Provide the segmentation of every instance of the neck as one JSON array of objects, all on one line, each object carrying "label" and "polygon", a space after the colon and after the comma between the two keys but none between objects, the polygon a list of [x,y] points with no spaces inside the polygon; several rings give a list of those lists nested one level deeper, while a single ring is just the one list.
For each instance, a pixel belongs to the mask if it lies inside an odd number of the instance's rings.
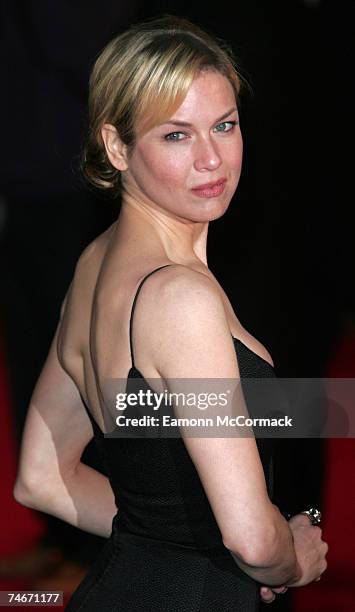
[{"label": "neck", "polygon": [[207,246],[208,222],[196,222],[173,215],[157,207],[152,207],[144,202],[138,201],[129,194],[123,196],[118,226],[119,233],[129,240],[133,240],[154,256],[166,258],[175,263],[186,265],[195,263],[204,264],[207,268]]}]

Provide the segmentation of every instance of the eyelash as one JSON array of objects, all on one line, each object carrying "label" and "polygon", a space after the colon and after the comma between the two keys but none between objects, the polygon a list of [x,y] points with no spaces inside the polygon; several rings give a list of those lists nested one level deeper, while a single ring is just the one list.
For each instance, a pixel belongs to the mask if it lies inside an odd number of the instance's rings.
[{"label": "eyelash", "polygon": [[[168,138],[176,134],[183,134],[186,136],[185,132],[176,131],[168,134],[164,136],[164,139],[169,142],[179,142],[183,140],[185,139],[175,138]],[[238,124],[238,121],[234,120],[235,121],[226,121],[221,123],[216,126],[216,128],[222,125],[227,125],[227,124],[231,125],[230,129],[226,130],[222,130],[219,132],[223,133],[227,133],[233,130],[234,126]]]}]

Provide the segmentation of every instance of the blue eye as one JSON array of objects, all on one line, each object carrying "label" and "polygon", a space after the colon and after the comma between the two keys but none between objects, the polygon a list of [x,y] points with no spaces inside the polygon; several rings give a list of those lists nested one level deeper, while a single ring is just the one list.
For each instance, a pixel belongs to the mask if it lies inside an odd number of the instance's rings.
[{"label": "blue eye", "polygon": [[[214,131],[224,133],[231,131],[238,122],[239,121],[226,121],[228,122],[223,122],[217,125],[214,129]],[[164,136],[164,140],[172,142],[176,142],[184,140],[188,137],[185,133],[176,131],[168,134]]]},{"label": "blue eye", "polygon": [[[227,132],[233,129],[233,127],[239,122],[235,121],[230,121],[226,122],[223,122],[217,125],[215,129],[218,132]],[[223,129],[218,129],[218,128],[222,128]]]},{"label": "blue eye", "polygon": [[185,135],[181,132],[173,132],[168,134],[163,138],[168,141],[178,141],[184,139],[179,137],[180,136],[184,137]]}]

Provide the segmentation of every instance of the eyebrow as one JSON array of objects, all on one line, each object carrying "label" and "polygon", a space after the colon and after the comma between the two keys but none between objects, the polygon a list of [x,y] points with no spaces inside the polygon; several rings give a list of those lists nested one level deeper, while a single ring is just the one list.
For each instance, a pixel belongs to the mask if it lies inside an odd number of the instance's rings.
[{"label": "eyebrow", "polygon": [[[187,122],[176,120],[171,120],[173,121],[168,121],[161,124],[159,126],[170,125],[186,127],[193,127],[193,125]],[[237,107],[233,107],[233,108],[229,110],[220,117],[214,122],[214,124],[220,122],[231,114],[235,111],[237,111]]]}]

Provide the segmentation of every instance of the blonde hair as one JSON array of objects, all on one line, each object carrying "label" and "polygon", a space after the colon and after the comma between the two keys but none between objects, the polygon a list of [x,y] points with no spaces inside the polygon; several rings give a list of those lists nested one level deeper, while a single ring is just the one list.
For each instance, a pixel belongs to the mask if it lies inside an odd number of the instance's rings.
[{"label": "blonde hair", "polygon": [[193,80],[200,71],[209,69],[216,70],[227,78],[233,87],[237,103],[243,79],[237,70],[235,61],[232,53],[225,43],[216,39],[185,19],[172,16],[167,16],[137,24],[115,38],[106,46],[96,61],[91,74],[89,86],[89,128],[83,154],[83,171],[89,181],[98,187],[112,190],[114,196],[120,192],[120,173],[109,161],[101,135],[101,129],[104,123],[109,123],[115,126],[121,139],[128,146],[128,152],[132,151],[137,137],[172,116],[182,103]]}]

